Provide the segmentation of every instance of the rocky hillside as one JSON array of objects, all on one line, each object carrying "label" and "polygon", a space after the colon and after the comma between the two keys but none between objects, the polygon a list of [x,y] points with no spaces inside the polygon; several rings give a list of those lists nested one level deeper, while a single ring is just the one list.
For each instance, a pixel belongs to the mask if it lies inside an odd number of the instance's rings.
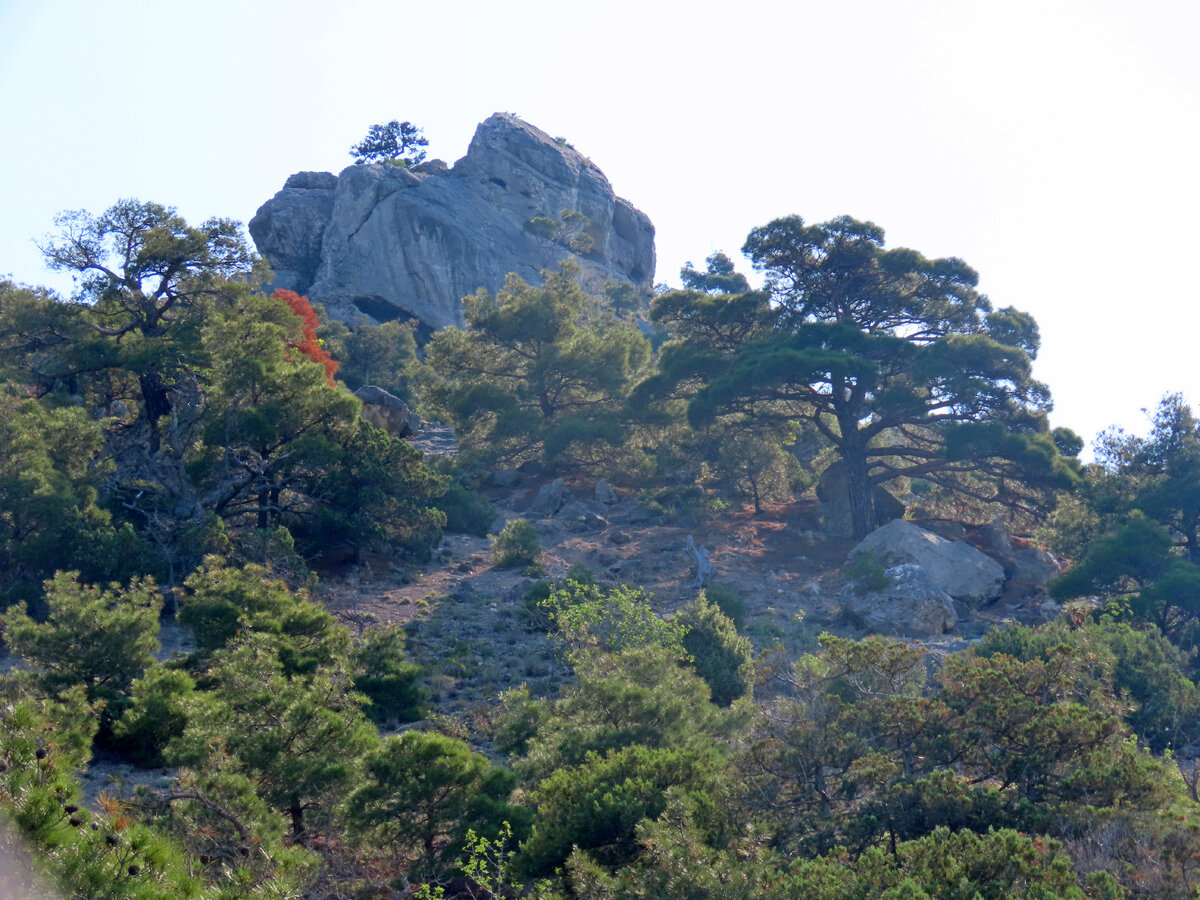
[{"label": "rocky hillside", "polygon": [[[572,566],[585,566],[601,584],[643,587],[659,614],[667,615],[689,603],[698,591],[696,559],[688,544],[706,549],[713,568],[706,581],[731,591],[745,603],[744,629],[759,653],[776,649],[779,655],[763,657],[763,674],[816,648],[816,637],[824,630],[855,638],[875,633],[919,643],[933,651],[960,649],[995,625],[1010,621],[1036,623],[1052,619],[1060,609],[1042,590],[1059,566],[1050,555],[994,526],[972,527],[938,519],[912,523],[896,519],[860,544],[824,532],[820,504],[813,499],[767,508],[758,516],[750,510],[670,511],[649,498],[599,482],[570,482],[506,469],[485,490],[496,506],[495,532],[509,519],[525,518],[537,528],[546,579],[565,579]],[[321,600],[351,627],[404,623],[413,657],[427,668],[435,705],[442,714],[488,717],[498,691],[526,683],[535,694],[551,692],[566,673],[525,595],[537,581],[526,572],[492,566],[488,539],[447,533],[432,562],[402,567],[378,556],[368,566],[321,581]],[[416,440],[427,450],[443,453],[450,448],[432,444],[438,433],[427,431]],[[778,686],[762,683],[757,694],[765,699]]]},{"label": "rocky hillside", "polygon": [[325,305],[332,315],[349,321],[363,313],[379,321],[412,316],[431,329],[462,323],[461,298],[481,287],[496,291],[510,271],[535,284],[542,269],[578,252],[585,277],[601,283],[614,278],[648,290],[655,269],[654,228],[647,216],[616,195],[600,169],[563,140],[556,139],[512,115],[497,113],[479,125],[466,155],[450,167],[438,159],[410,168],[388,164],[351,165],[336,176],[327,172],[301,172],[288,178],[282,190],[264,204],[249,224],[251,236],[275,272],[274,288],[291,289]]}]

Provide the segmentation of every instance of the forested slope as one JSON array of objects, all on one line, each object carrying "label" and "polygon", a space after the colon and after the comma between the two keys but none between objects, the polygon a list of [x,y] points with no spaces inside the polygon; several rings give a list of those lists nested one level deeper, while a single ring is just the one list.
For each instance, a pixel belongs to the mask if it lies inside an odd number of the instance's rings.
[{"label": "forested slope", "polygon": [[[332,322],[297,293],[263,293],[264,274],[230,221],[190,225],[164,206],[127,200],[101,214],[67,213],[44,248],[49,260],[79,277],[78,297],[0,284],[0,592],[10,666],[0,680],[0,797],[10,826],[64,897],[815,897],[820,898],[1191,897],[1197,890],[1197,542],[1200,429],[1181,398],[1164,398],[1150,436],[1105,435],[1096,465],[1081,465],[1077,436],[1047,427],[1050,392],[1031,375],[1040,337],[1028,314],[990,305],[967,264],[885,247],[881,228],[845,217],[812,226],[795,216],[753,230],[744,251],[767,280],[758,291],[719,253],[646,305],[617,283],[590,294],[572,264],[465,298],[462,327],[440,330],[419,350],[405,323]],[[902,619],[871,635],[858,599],[895,596],[896,561],[846,553],[896,512],[991,552],[1047,548],[1068,564],[1042,591],[1001,566],[1004,594],[970,602],[945,594],[958,624],[932,641]],[[434,456],[367,422],[351,387],[374,385],[454,428],[456,452]],[[164,632],[183,637],[179,653],[158,652]]]}]

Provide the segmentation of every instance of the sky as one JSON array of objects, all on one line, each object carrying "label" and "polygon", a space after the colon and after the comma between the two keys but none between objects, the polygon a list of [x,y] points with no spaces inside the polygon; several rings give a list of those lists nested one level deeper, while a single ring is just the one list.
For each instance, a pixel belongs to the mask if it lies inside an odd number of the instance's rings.
[{"label": "sky", "polygon": [[678,268],[720,249],[750,269],[738,252],[751,228],[794,213],[813,223],[846,214],[882,225],[889,244],[968,261],[995,306],[1023,309],[1036,317],[1044,340],[1034,370],[1056,399],[1052,425],[1072,428],[1088,440],[1112,424],[1142,434],[1161,395],[1176,391],[1200,405],[1200,279],[1194,275],[1200,241],[1200,4],[1190,0],[1004,0],[775,0],[573,3],[556,0],[443,0],[437,3],[289,0],[0,0],[0,275],[70,293],[70,280],[44,269],[35,241],[53,232],[55,214],[70,209],[102,210],[129,196],[173,206],[193,223],[217,215],[247,222],[296,170],[339,171],[352,161],[347,151],[373,123],[404,119],[425,128],[430,156],[453,162],[464,154],[476,125],[496,110],[515,113],[553,136],[563,136],[602,168],[617,192],[648,214],[657,227],[658,281],[678,285]]}]

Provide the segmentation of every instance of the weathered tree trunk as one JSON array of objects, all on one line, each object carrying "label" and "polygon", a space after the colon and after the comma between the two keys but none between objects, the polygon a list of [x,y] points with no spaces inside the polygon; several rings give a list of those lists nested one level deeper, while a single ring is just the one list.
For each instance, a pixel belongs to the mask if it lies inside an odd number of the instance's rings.
[{"label": "weathered tree trunk", "polygon": [[873,498],[873,489],[869,479],[865,445],[860,441],[847,441],[840,449],[846,469],[846,482],[853,537],[857,540],[861,540],[877,527]]},{"label": "weathered tree trunk", "polygon": [[160,448],[160,441],[157,429],[157,421],[171,412],[171,406],[167,393],[167,389],[158,373],[152,372],[146,372],[139,375],[139,388],[142,395],[145,415],[149,425],[149,438],[151,454],[157,453]]},{"label": "weathered tree trunk", "polygon": [[297,839],[302,838],[305,832],[304,817],[304,810],[303,805],[298,798],[294,798],[289,808],[289,812],[292,826],[292,838]]}]

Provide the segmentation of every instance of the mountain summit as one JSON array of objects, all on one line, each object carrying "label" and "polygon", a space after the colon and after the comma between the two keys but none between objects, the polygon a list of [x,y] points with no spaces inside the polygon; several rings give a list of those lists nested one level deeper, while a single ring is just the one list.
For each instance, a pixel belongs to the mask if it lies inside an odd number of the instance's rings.
[{"label": "mountain summit", "polygon": [[538,284],[541,270],[577,253],[585,279],[598,282],[616,279],[649,290],[655,267],[654,227],[646,215],[615,194],[602,170],[562,139],[552,137],[515,116],[498,112],[479,125],[466,155],[450,167],[438,159],[413,167],[384,163],[349,166],[336,176],[327,172],[300,172],[288,178],[282,190],[261,206],[248,226],[254,241],[275,272],[274,287],[297,291],[326,306],[332,316],[350,320],[363,313],[378,321],[411,316],[432,329],[463,323],[461,299],[481,287],[498,290],[509,271]]}]

